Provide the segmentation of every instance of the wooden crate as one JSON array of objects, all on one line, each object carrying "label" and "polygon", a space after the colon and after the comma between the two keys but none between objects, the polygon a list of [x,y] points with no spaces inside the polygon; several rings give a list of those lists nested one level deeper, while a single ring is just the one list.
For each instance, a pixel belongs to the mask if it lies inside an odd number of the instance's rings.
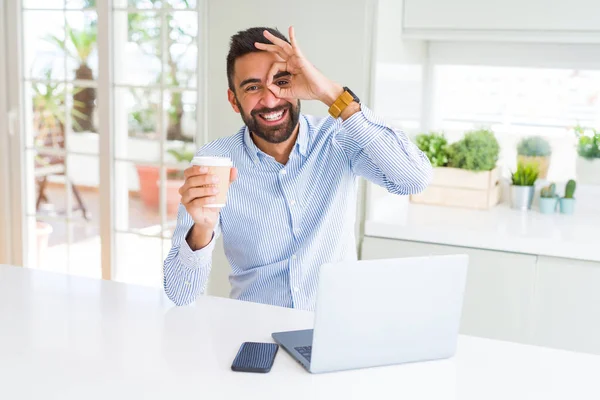
[{"label": "wooden crate", "polygon": [[488,209],[496,205],[500,200],[501,193],[500,184],[500,168],[489,171],[483,171],[477,172],[454,168],[440,167],[434,169],[434,175],[429,187],[419,194],[410,195],[411,203],[479,209]]}]

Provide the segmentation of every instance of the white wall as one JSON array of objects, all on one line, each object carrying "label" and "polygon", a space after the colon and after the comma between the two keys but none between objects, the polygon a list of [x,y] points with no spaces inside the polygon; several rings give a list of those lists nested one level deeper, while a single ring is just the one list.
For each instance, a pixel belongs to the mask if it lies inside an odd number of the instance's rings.
[{"label": "white wall", "polygon": [[[429,73],[428,66],[429,48],[425,41],[405,39],[402,26],[403,6],[404,0],[379,0],[377,10],[375,68],[375,75],[373,81],[373,107],[376,112],[388,120],[390,124],[410,134],[420,128],[424,109],[428,100],[423,95],[426,78]],[[369,219],[369,210],[381,199],[390,195],[383,188],[367,182],[366,213],[366,218]],[[408,202],[408,197],[394,196],[398,206],[406,206]]]},{"label": "white wall", "polygon": [[[371,25],[373,1],[367,0],[357,0],[350,2],[346,0],[287,2],[268,0],[243,1],[237,0],[208,0],[208,82],[207,86],[208,128],[208,140],[235,134],[243,124],[239,115],[233,112],[227,98],[226,58],[228,51],[230,37],[239,31],[254,26],[263,26],[276,27],[287,36],[287,30],[290,25],[294,26],[298,43],[307,58],[327,76],[341,84],[352,88],[359,97],[365,97],[369,90],[368,79],[370,56]],[[302,106],[303,112],[309,114],[326,115],[327,110],[326,106],[317,102],[303,101]]]},{"label": "white wall", "polygon": [[[266,0],[245,1],[235,0],[207,0],[207,55],[208,59],[207,72],[207,134],[208,140],[235,134],[243,125],[240,116],[233,112],[227,100],[226,56],[228,51],[230,37],[239,31],[254,26],[264,26],[275,27],[287,36],[287,30],[290,25],[294,26],[298,43],[309,60],[327,76],[339,83],[353,89],[361,99],[367,99],[370,94],[370,73],[372,32],[375,2],[371,0],[332,0],[328,1],[308,0],[297,2]],[[219,242],[214,254],[209,293],[217,295],[228,296],[230,286],[226,279],[230,269],[223,252],[222,246]],[[302,105],[302,111],[307,114],[326,115],[327,109],[324,104],[304,101]]]}]

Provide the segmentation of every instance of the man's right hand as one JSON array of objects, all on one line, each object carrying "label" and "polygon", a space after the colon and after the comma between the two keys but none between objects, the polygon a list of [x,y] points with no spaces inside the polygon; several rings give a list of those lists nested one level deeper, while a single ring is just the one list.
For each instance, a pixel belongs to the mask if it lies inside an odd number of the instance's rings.
[{"label": "man's right hand", "polygon": [[[183,185],[179,190],[181,197],[181,202],[184,206],[194,222],[194,226],[188,237],[188,242],[194,251],[205,246],[210,242],[221,208],[204,207],[215,201],[215,196],[217,193],[216,175],[208,174],[208,168],[194,165],[184,170],[185,181]],[[232,167],[230,175],[230,183],[234,181],[237,177],[237,169]]]}]

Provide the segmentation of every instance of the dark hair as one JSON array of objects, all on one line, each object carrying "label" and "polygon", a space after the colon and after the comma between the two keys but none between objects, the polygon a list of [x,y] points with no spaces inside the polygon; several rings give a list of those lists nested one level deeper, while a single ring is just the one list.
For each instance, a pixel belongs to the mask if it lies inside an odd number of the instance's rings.
[{"label": "dark hair", "polygon": [[275,36],[289,43],[289,40],[280,32],[276,29],[263,27],[253,27],[244,31],[240,31],[231,37],[229,52],[227,56],[227,70],[228,84],[230,89],[235,92],[233,83],[234,65],[236,59],[250,53],[263,51],[255,47],[255,43],[258,42],[268,44],[272,44],[264,35],[264,31],[267,30]]}]

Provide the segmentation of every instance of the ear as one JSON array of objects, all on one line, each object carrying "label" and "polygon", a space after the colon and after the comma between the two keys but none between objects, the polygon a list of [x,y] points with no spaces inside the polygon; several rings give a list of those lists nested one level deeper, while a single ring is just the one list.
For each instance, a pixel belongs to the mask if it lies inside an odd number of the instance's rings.
[{"label": "ear", "polygon": [[227,92],[228,98],[229,101],[233,109],[236,113],[240,113],[240,109],[239,109],[235,95],[232,90],[228,88]]}]

